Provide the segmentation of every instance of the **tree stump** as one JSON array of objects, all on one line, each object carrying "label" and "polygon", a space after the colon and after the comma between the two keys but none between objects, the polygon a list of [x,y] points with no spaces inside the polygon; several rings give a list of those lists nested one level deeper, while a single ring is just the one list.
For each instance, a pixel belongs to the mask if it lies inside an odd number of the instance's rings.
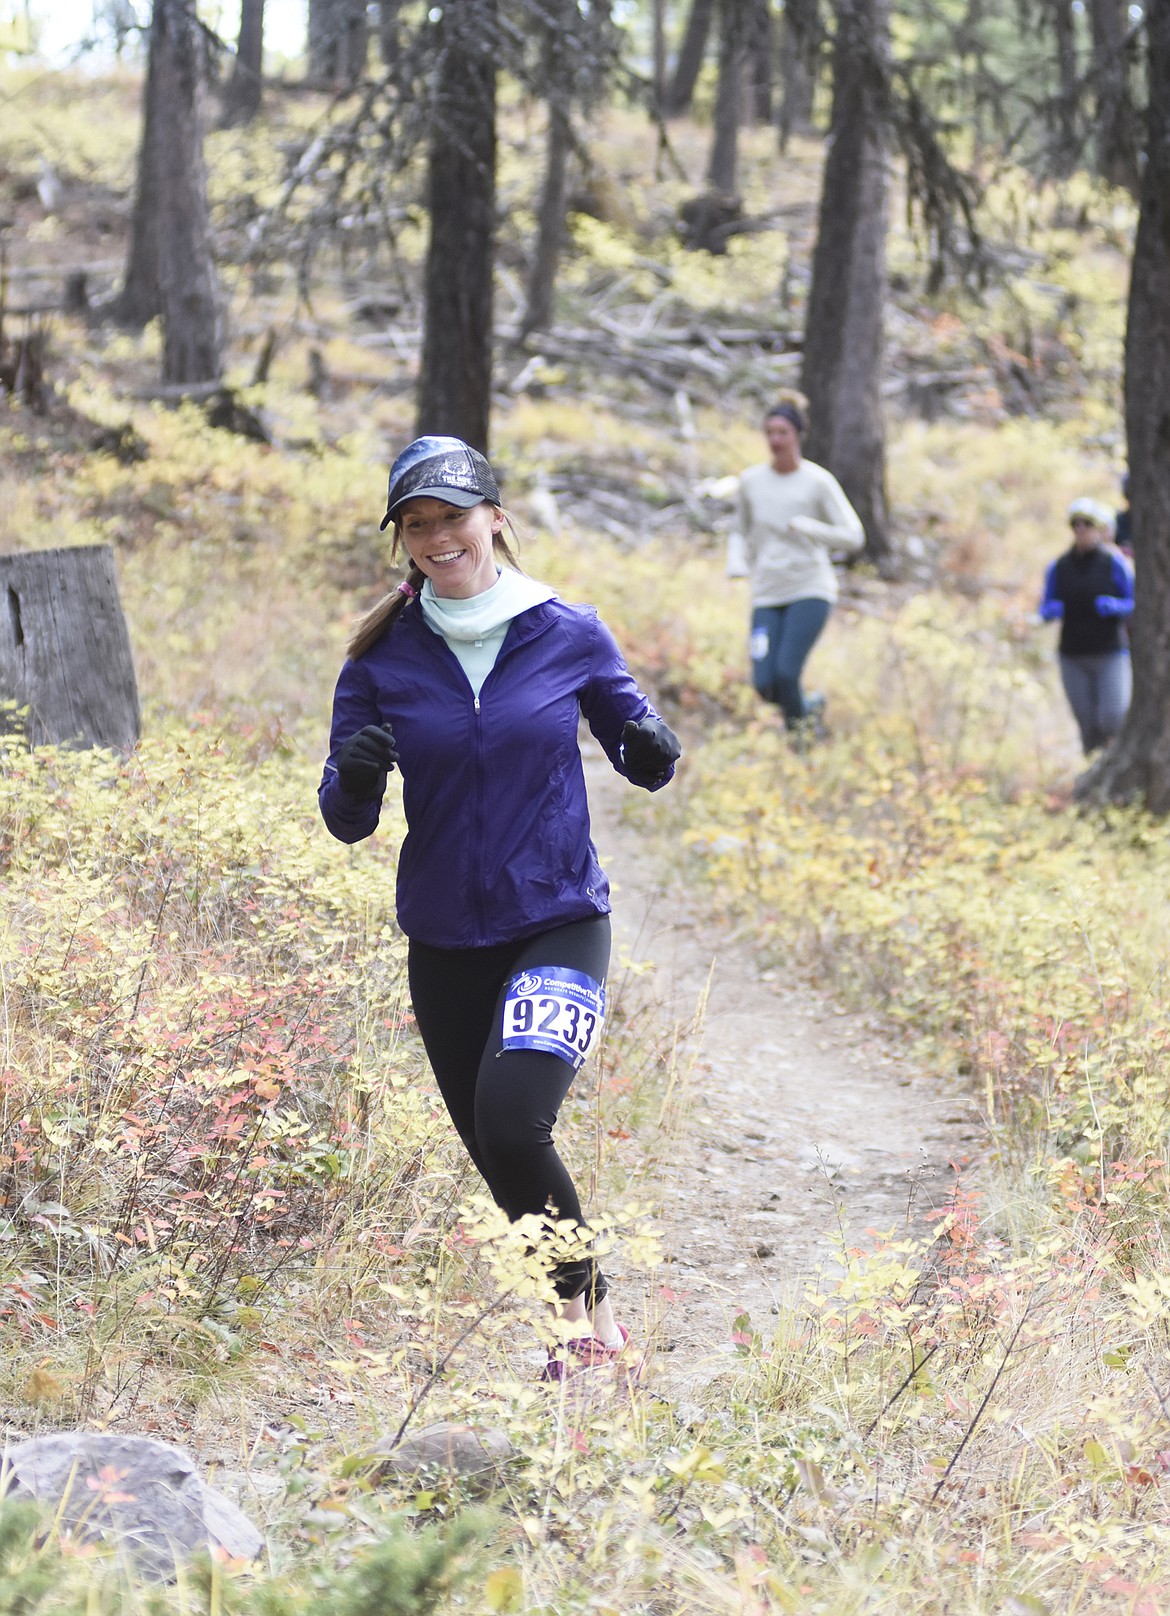
[{"label": "tree stump", "polygon": [[727,249],[727,242],[743,218],[743,207],[739,198],[709,190],[683,201],[679,209],[678,235],[683,245],[690,250],[703,250],[715,255],[723,255]]},{"label": "tree stump", "polygon": [[48,391],[46,385],[46,363],[47,337],[44,327],[37,327],[9,343],[0,330],[0,390],[32,410],[36,414],[45,414],[48,406]]},{"label": "tree stump", "polygon": [[2,728],[23,730],[32,745],[66,743],[100,746],[129,753],[140,735],[140,709],[130,644],[118,592],[112,547],[91,546],[0,555],[0,701],[27,710],[18,716],[2,715]]}]

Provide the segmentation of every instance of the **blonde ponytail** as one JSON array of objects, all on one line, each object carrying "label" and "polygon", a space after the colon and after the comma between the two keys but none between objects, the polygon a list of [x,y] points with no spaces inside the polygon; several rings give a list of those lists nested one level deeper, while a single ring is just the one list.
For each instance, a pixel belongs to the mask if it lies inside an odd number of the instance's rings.
[{"label": "blonde ponytail", "polygon": [[347,647],[349,659],[357,659],[369,651],[392,626],[408,601],[421,591],[426,576],[416,567],[412,566],[406,579],[386,595],[359,620]]}]

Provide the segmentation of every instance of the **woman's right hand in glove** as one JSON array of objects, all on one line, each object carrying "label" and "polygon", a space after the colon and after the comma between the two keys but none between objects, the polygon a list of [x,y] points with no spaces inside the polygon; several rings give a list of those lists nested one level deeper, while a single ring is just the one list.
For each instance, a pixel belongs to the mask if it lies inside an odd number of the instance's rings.
[{"label": "woman's right hand in glove", "polygon": [[625,723],[621,738],[620,754],[627,776],[632,784],[650,788],[664,782],[681,754],[681,746],[675,733],[660,719],[647,717],[639,721],[630,720]]},{"label": "woman's right hand in glove", "polygon": [[391,725],[387,723],[380,726],[371,724],[364,727],[343,744],[337,753],[336,768],[341,787],[353,800],[361,802],[372,801],[383,794],[387,774],[399,760]]}]

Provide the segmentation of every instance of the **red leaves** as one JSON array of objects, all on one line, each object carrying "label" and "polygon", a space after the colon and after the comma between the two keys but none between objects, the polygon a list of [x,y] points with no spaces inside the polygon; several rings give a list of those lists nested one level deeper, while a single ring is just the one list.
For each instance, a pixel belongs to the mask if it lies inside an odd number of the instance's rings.
[{"label": "red leaves", "polygon": [[[214,723],[157,728],[123,767],[71,752],[24,767],[16,751],[0,779],[0,842],[14,826],[6,887],[5,1061],[0,1073],[0,1194],[16,1235],[9,1261],[52,1274],[65,1328],[86,1332],[111,1299],[144,1296],[143,1308],[207,1308],[249,1277],[258,1290],[311,1262],[326,1227],[335,1239],[370,1136],[346,1086],[355,1041],[355,1002],[367,963],[374,963],[361,1036],[373,1070],[413,1020],[398,989],[405,953],[393,938],[367,928],[368,884],[359,899],[333,877],[337,862],[324,840],[314,841],[302,786],[260,752],[247,763]],[[57,1326],[36,1285],[0,1288],[0,1316],[33,1331]],[[428,1131],[411,1110],[408,1121],[421,1140]],[[390,896],[392,859],[380,861]],[[372,1194],[368,1176],[357,1195],[365,1205]]]},{"label": "red leaves", "polygon": [[127,1503],[136,1501],[136,1494],[120,1490],[119,1484],[123,1481],[128,1473],[125,1469],[120,1470],[111,1465],[102,1467],[96,1476],[86,1476],[86,1488],[98,1494],[103,1504]]}]

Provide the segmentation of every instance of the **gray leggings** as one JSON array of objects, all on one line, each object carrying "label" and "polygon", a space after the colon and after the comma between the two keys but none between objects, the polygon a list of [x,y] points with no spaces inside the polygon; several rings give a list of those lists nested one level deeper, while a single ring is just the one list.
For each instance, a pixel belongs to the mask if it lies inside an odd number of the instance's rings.
[{"label": "gray leggings", "polygon": [[1114,652],[1091,655],[1060,655],[1059,662],[1064,689],[1079,728],[1084,752],[1089,754],[1115,737],[1122,727],[1130,702],[1132,686],[1131,659],[1127,649]]}]

